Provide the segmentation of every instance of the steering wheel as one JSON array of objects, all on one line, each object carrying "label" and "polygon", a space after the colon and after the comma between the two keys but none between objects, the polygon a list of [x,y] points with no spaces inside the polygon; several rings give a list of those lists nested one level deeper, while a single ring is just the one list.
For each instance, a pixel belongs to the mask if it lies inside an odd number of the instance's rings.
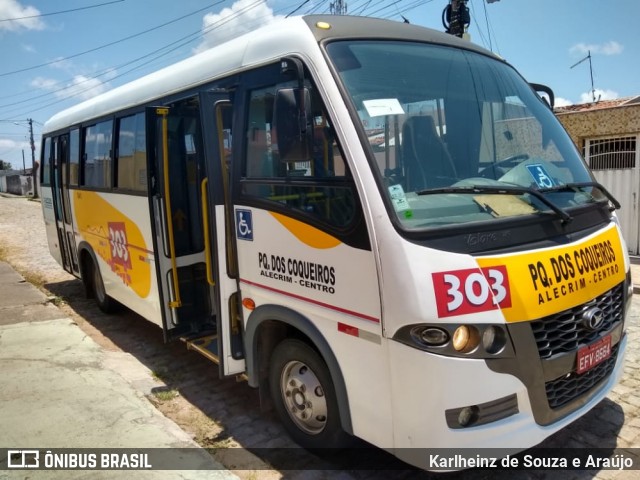
[{"label": "steering wheel", "polygon": [[497,179],[503,176],[506,172],[508,170],[513,167],[521,161],[529,159],[529,155],[525,153],[522,153],[511,156],[492,164],[480,171],[478,175],[483,178]]}]

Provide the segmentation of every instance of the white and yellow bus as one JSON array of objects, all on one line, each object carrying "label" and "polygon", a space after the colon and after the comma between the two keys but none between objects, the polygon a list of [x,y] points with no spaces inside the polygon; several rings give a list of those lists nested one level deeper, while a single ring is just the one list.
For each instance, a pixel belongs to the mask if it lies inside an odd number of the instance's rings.
[{"label": "white and yellow bus", "polygon": [[625,323],[632,291],[628,256],[615,214],[616,200],[596,182],[548,105],[510,65],[490,52],[448,35],[405,23],[345,16],[306,16],[282,20],[58,113],[44,127],[41,161],[42,204],[52,253],[65,269],[80,278],[105,312],[120,303],[163,328],[165,340],[180,339],[219,364],[220,376],[242,375],[272,402],[291,436],[304,447],[336,447],[356,436],[428,469],[423,448],[490,447],[529,448],[587,412],[607,395],[621,375],[626,344]]}]

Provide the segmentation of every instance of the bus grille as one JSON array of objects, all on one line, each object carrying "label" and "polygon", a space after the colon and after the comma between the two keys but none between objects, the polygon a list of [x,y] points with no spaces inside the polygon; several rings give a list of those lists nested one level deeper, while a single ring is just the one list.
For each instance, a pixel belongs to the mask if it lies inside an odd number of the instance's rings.
[{"label": "bus grille", "polygon": [[608,359],[586,372],[580,375],[573,373],[569,374],[567,378],[563,377],[546,383],[545,385],[549,407],[553,409],[560,407],[588,391],[602,380],[610,375],[615,365],[618,351],[618,345],[612,346],[611,355]]},{"label": "bus grille", "polygon": [[[619,321],[623,320],[623,283],[586,303],[553,315],[531,322],[531,326],[537,345],[539,353],[541,359],[546,359],[560,353],[576,351],[580,346],[589,344],[597,339],[601,332],[609,331]],[[599,307],[604,313],[604,320],[596,331],[590,330],[583,326],[581,317],[583,312],[591,307]]]}]

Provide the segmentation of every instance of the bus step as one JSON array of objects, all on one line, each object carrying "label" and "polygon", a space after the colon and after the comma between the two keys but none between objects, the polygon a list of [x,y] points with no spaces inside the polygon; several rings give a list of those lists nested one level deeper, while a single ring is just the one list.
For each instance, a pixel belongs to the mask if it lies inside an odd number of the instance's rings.
[{"label": "bus step", "polygon": [[196,351],[215,363],[219,364],[218,346],[217,339],[217,335],[209,335],[201,336],[196,338],[192,337],[181,337],[181,341],[185,342],[188,349]]}]

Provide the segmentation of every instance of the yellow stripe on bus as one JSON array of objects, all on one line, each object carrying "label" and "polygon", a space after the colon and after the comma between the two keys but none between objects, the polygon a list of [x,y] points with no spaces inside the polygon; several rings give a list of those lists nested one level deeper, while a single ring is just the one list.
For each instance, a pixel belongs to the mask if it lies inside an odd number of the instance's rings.
[{"label": "yellow stripe on bus", "polygon": [[93,192],[75,190],[73,196],[75,217],[79,232],[84,240],[90,244],[96,255],[102,258],[116,275],[139,296],[143,298],[148,296],[151,288],[151,266],[148,259],[149,253],[143,235],[138,227],[131,219],[102,198],[100,194]]},{"label": "yellow stripe on bus", "polygon": [[341,241],[334,237],[318,229],[299,221],[277,213],[270,212],[273,217],[277,220],[299,240],[310,247],[320,249],[326,249],[333,248],[341,244]]}]

